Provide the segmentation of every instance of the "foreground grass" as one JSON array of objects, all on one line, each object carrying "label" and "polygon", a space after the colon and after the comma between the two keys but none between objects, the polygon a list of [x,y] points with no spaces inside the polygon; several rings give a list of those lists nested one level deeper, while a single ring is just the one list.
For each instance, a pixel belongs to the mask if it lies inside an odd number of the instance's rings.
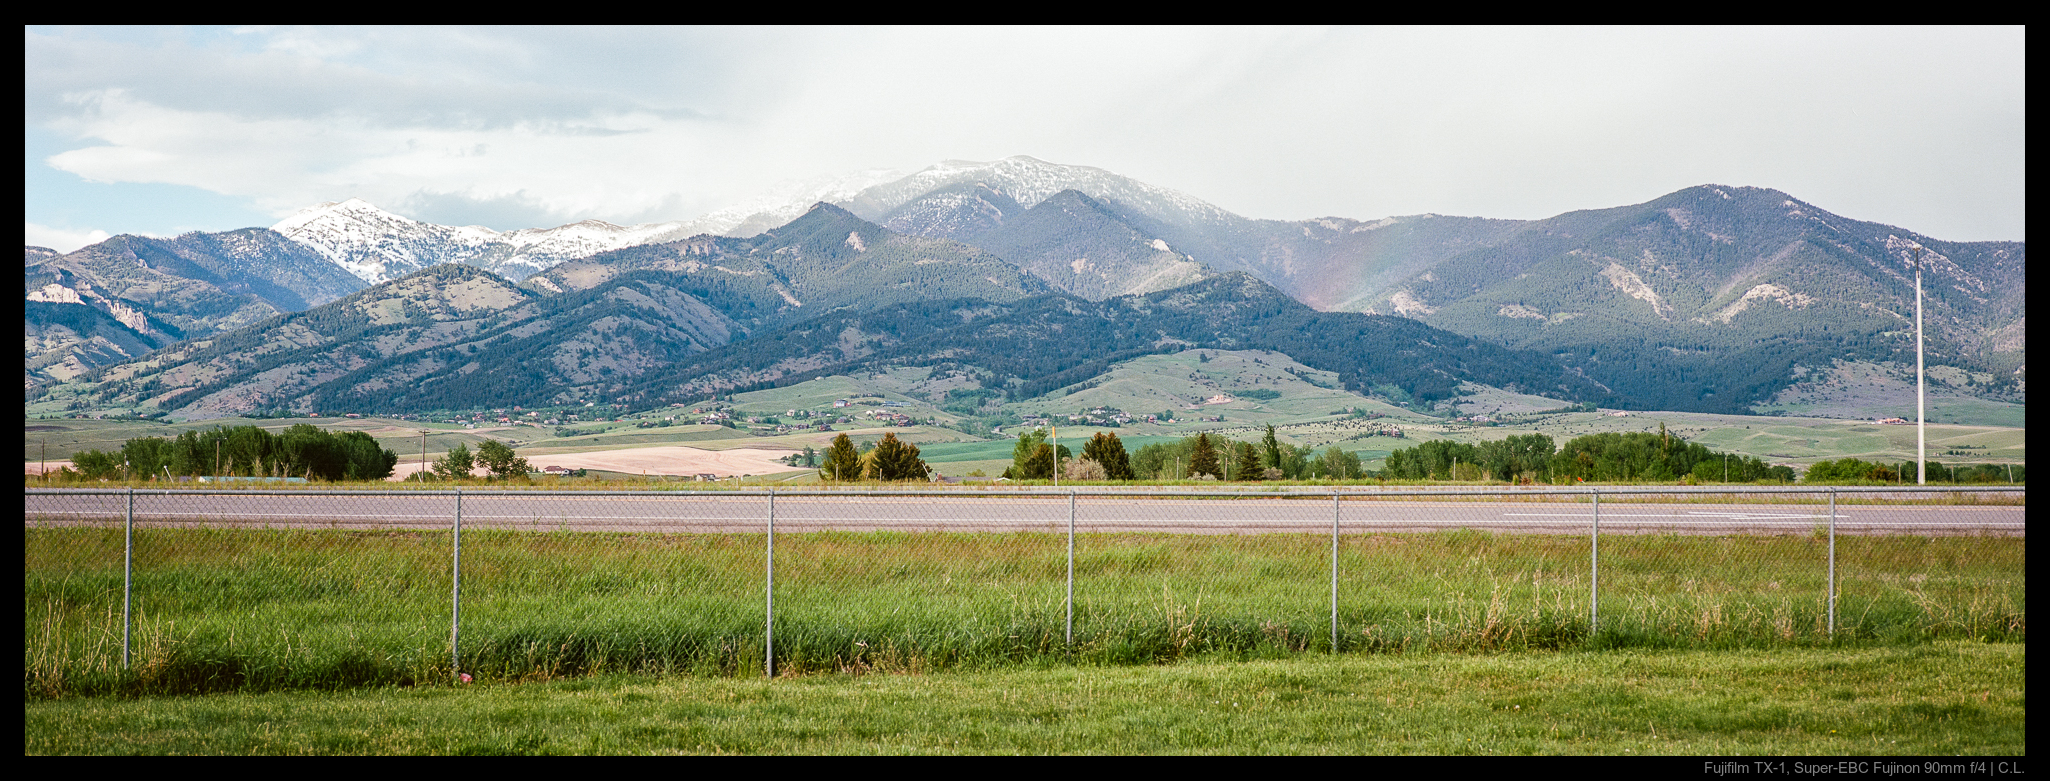
[{"label": "foreground grass", "polygon": [[2026,753],[2025,644],[1939,643],[1906,647],[1753,651],[1610,651],[1322,656],[1244,662],[1200,660],[1170,666],[1013,669],[921,675],[821,674],[775,680],[617,675],[512,684],[127,699],[96,698],[25,702],[25,754],[491,754],[730,753],[753,754],[1097,753],[1350,754],[2022,755]]},{"label": "foreground grass", "polygon": [[[1339,544],[1339,651],[1391,653],[1636,649],[1771,649],[1917,644],[1946,639],[2025,641],[2025,538],[1870,537],[1839,540],[1838,625],[1833,637],[1827,622],[1825,542],[1811,537],[1620,536],[1604,540],[1601,631],[1589,631],[1588,542],[1576,537],[1455,532],[1349,535]],[[778,672],[897,671],[1173,663],[1195,658],[1269,659],[1330,651],[1330,538],[1318,535],[1087,534],[1076,540],[1075,642],[1065,639],[1065,539],[1057,534],[796,533],[778,537],[775,645]],[[120,664],[121,532],[117,529],[25,529],[25,696],[32,699],[438,685],[450,677],[449,537],[431,532],[147,530],[137,532],[133,665]],[[758,535],[485,531],[465,534],[461,670],[485,683],[624,673],[743,677],[762,674],[765,543]]]}]

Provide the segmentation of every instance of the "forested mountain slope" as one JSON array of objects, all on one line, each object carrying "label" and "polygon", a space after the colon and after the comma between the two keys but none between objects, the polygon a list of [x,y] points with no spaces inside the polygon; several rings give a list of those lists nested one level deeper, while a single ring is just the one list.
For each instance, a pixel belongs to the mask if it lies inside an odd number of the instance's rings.
[{"label": "forested mountain slope", "polygon": [[1387,384],[1426,400],[1450,397],[1465,380],[1573,399],[1602,397],[1604,390],[1544,355],[1506,349],[1395,317],[1316,312],[1245,274],[1227,274],[1173,290],[1093,302],[1067,295],[1052,295],[1004,304],[978,300],[920,301],[863,312],[851,311],[795,323],[648,374],[621,389],[620,402],[648,406],[895,365],[964,367],[984,377],[982,387],[1002,389],[1012,399],[1029,398],[1095,377],[1119,361],[1146,354],[1202,347],[1275,350],[1313,367],[1338,373],[1346,387],[1361,392]]}]

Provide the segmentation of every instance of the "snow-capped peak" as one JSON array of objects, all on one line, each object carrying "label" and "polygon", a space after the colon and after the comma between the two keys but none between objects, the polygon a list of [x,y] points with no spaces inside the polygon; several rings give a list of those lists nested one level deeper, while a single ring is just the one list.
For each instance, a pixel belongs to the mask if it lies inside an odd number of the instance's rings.
[{"label": "snow-capped peak", "polygon": [[273,225],[273,230],[317,252],[368,282],[379,283],[439,263],[464,262],[518,280],[564,262],[616,249],[709,233],[738,236],[752,235],[787,224],[821,202],[845,206],[858,215],[871,219],[936,189],[966,182],[986,183],[1028,208],[1068,188],[1119,202],[1155,218],[1178,223],[1230,220],[1233,215],[1207,202],[1094,167],[1057,164],[1021,155],[988,162],[946,160],[908,176],[899,171],[872,169],[845,175],[779,183],[769,192],[692,220],[627,226],[591,219],[551,228],[532,228],[501,232],[479,226],[450,227],[423,222],[386,211],[360,198],[324,203],[300,211]]},{"label": "snow-capped peak", "polygon": [[946,160],[897,181],[865,189],[856,201],[866,210],[882,214],[937,188],[973,181],[987,184],[1028,208],[1064,190],[1073,189],[1095,198],[1115,200],[1157,219],[1173,222],[1212,222],[1232,218],[1228,211],[1173,190],[1150,185],[1100,168],[1053,163],[1022,155],[986,162]]}]

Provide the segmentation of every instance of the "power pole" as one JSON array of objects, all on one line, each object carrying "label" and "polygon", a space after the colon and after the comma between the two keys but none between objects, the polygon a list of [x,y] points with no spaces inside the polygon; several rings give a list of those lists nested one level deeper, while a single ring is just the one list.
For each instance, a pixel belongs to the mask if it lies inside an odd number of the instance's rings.
[{"label": "power pole", "polygon": [[420,480],[424,484],[426,481],[427,468],[426,451],[428,430],[419,430],[422,437]]},{"label": "power pole", "polygon": [[1926,401],[1924,367],[1924,349],[1922,271],[1922,249],[1918,244],[1914,249],[1914,261],[1916,276],[1917,377],[1917,430],[1918,452],[1917,463],[1918,485],[1926,485]]}]

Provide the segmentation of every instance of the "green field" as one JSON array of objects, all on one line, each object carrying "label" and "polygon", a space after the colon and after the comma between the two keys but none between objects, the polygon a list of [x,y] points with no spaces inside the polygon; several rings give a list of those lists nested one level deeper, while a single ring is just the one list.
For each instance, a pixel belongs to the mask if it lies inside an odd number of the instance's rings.
[{"label": "green field", "polygon": [[[1339,543],[1338,651],[1351,654],[1628,648],[1779,648],[1902,644],[1949,638],[2025,641],[2025,538],[1840,537],[1838,627],[1830,636],[1825,599],[1826,540],[1814,537],[1610,536],[1602,541],[1601,624],[1590,632],[1587,539],[1457,531],[1425,534],[1348,534]],[[804,533],[777,536],[775,649],[779,671],[792,674],[857,669],[920,671],[1028,666],[1153,664],[1199,658],[1279,658],[1330,651],[1330,537],[1323,535],[1088,534],[1077,538],[1074,641],[1065,638],[1066,537],[1050,533]],[[450,540],[448,533],[404,531],[137,530],[133,668],[120,666],[121,532],[116,528],[25,528],[25,696],[30,698],[346,688],[437,683],[449,676]],[[747,676],[762,674],[765,539],[745,534],[650,534],[472,530],[463,537],[462,670],[487,683],[615,673]]]},{"label": "green field", "polygon": [[521,683],[183,697],[85,698],[25,702],[24,754],[1274,754],[1916,756],[2020,757],[2027,754],[2025,644],[1948,642],[1894,648],[1551,652],[1316,656],[1244,662],[1198,660],[1169,666],[1023,668],[938,674],[827,674],[777,680],[618,675]]}]

